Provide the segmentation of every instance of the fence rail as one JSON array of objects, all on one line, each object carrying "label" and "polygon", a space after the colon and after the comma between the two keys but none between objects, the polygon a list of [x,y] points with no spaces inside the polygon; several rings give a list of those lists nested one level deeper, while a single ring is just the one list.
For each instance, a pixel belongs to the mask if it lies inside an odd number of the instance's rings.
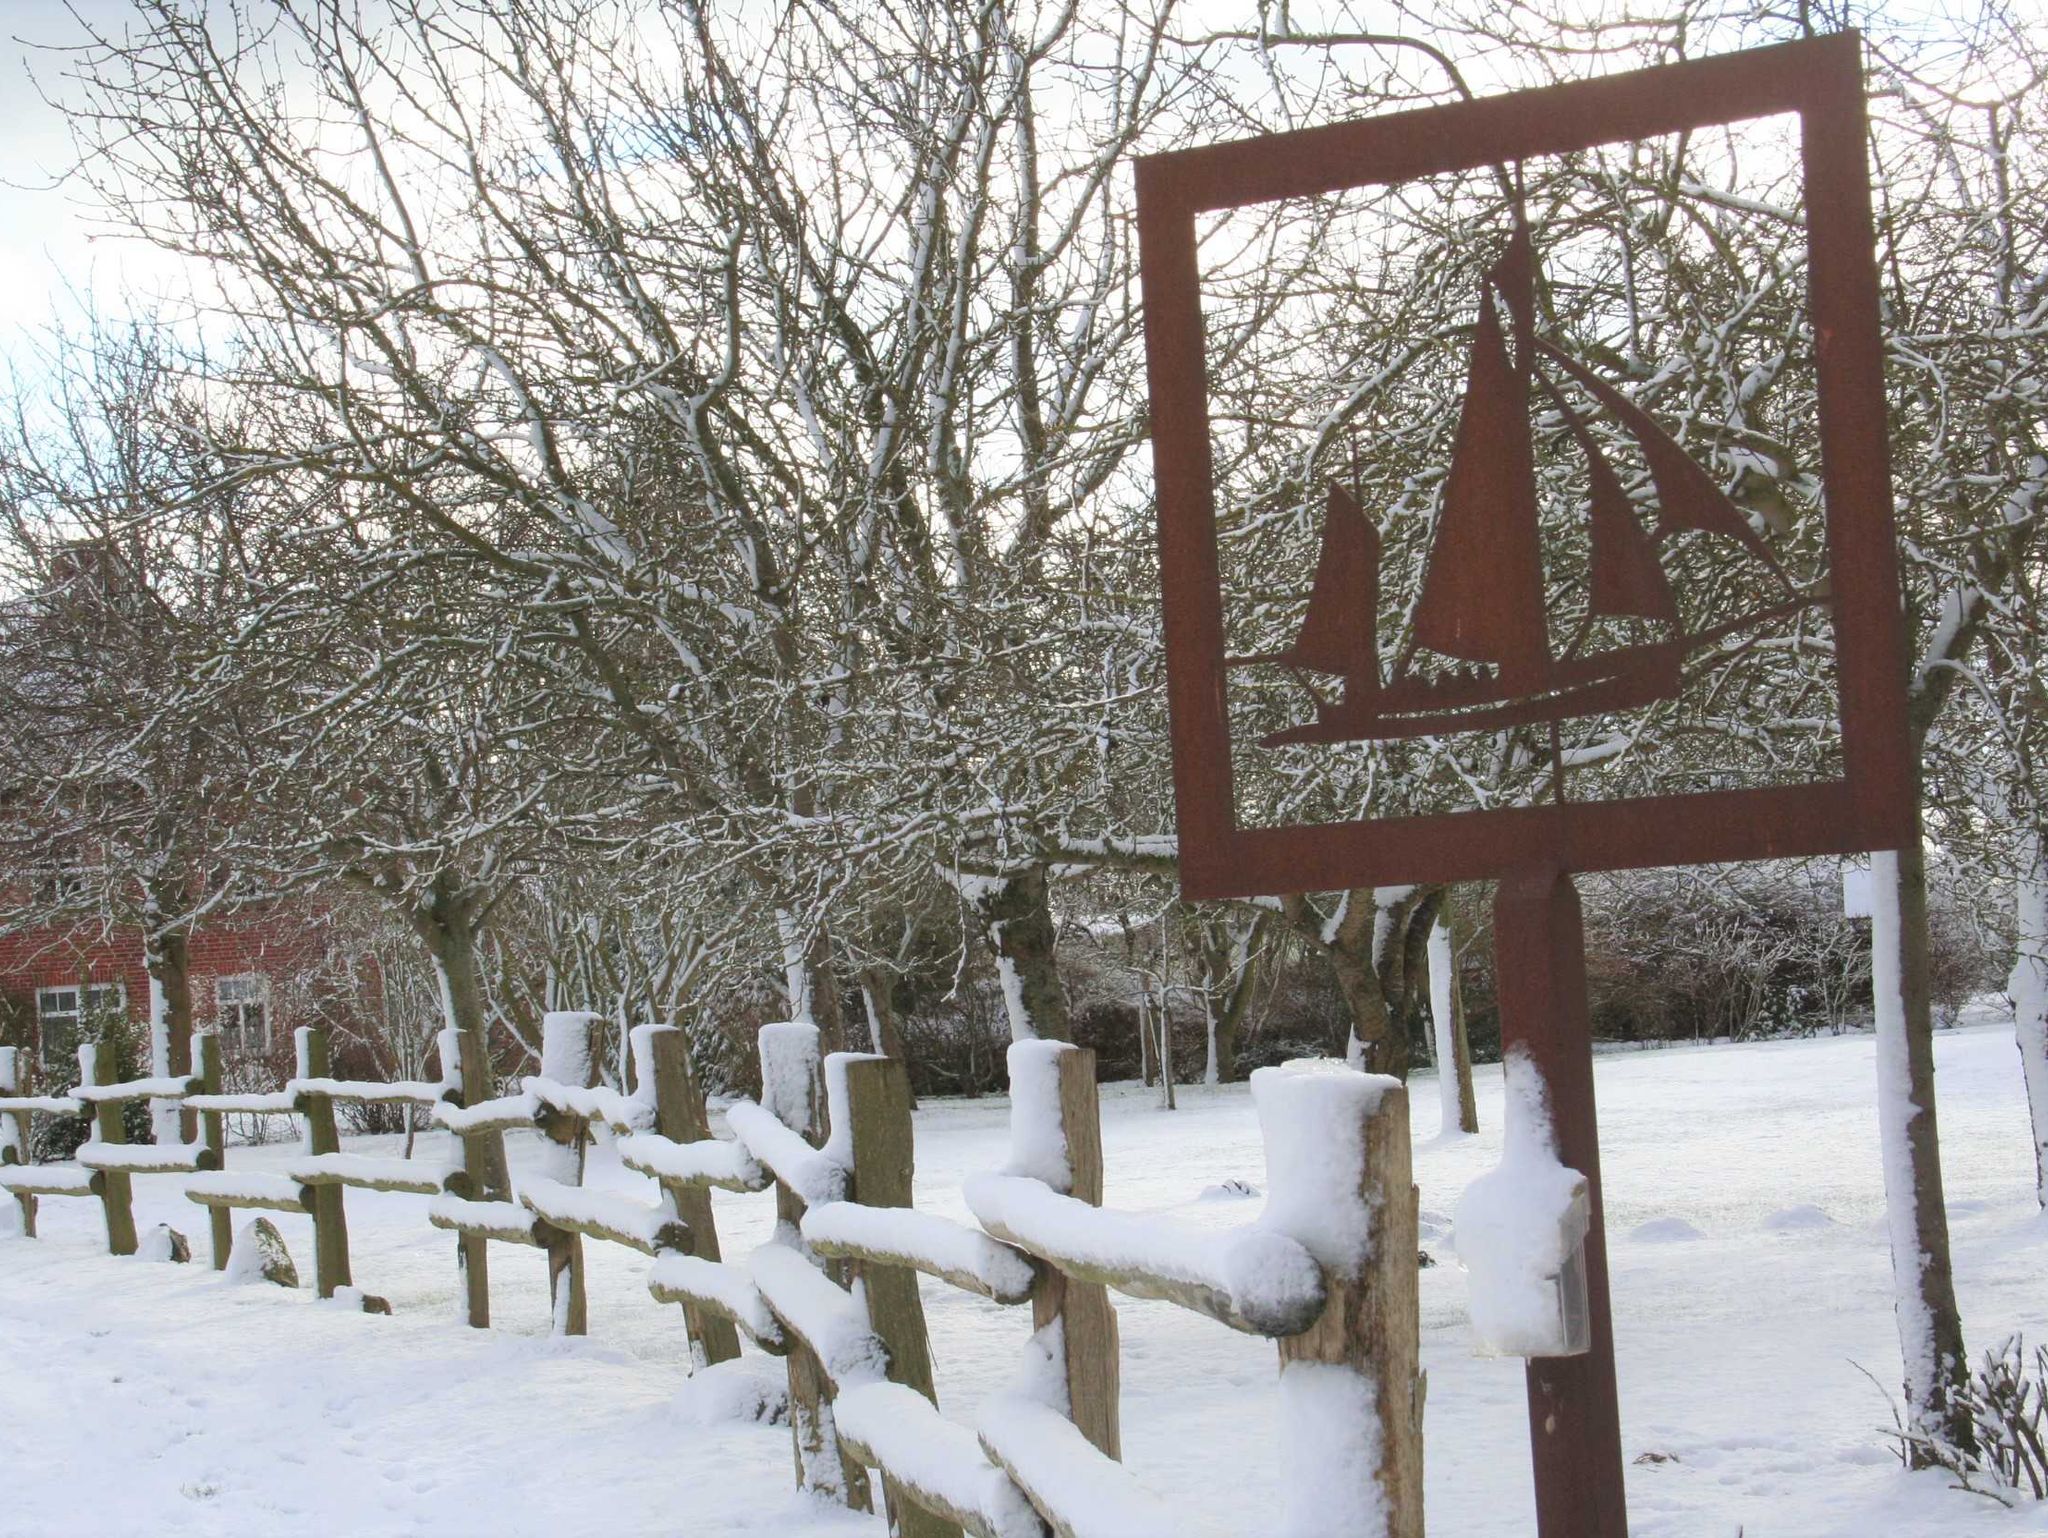
[{"label": "fence rail", "polygon": [[[352,1286],[344,1192],[425,1194],[429,1225],[455,1235],[470,1321],[488,1322],[487,1244],[516,1242],[546,1251],[554,1330],[587,1332],[583,1241],[611,1242],[651,1257],[650,1296],[681,1308],[698,1365],[737,1358],[742,1343],[783,1361],[799,1485],[863,1510],[874,1506],[873,1469],[893,1533],[908,1538],[1123,1538],[1180,1531],[1181,1519],[1121,1461],[1118,1324],[1111,1293],[1165,1302],[1276,1343],[1289,1499],[1312,1502],[1277,1525],[1356,1538],[1421,1538],[1421,1378],[1417,1367],[1416,1226],[1405,1092],[1398,1083],[1322,1064],[1259,1070],[1251,1086],[1268,1156],[1268,1206],[1259,1221],[1219,1234],[1106,1208],[1093,1054],[1060,1042],[1011,1047],[1011,1157],[963,1188],[977,1227],[915,1210],[912,1105],[902,1064],[876,1055],[820,1054],[814,1026],[778,1023],[760,1031],[763,1095],[727,1108],[728,1139],[712,1136],[680,1030],[644,1025],[631,1032],[631,1090],[597,1082],[599,1015],[563,1012],[544,1020],[541,1070],[512,1094],[463,1106],[458,1044],[444,1032],[441,1081],[385,1084],[331,1078],[324,1032],[300,1030],[294,1076],[276,1093],[222,1095],[217,1038],[198,1036],[192,1076],[103,1083],[92,1047],[80,1049],[80,1085],[65,1096],[35,1095],[15,1052],[0,1048],[0,1178],[31,1237],[41,1197],[98,1197],[113,1254],[133,1254],[132,1176],[175,1173],[211,1220],[214,1267],[226,1267],[237,1208],[305,1213],[312,1219],[319,1295]],[[994,1395],[967,1426],[941,1413],[918,1278],[1031,1312],[1018,1346],[1030,1392]],[[456,1141],[447,1165],[341,1151],[333,1106],[348,1100],[424,1105]],[[298,1115],[306,1144],[280,1175],[224,1169],[226,1114]],[[709,1192],[772,1195],[776,1236],[737,1261],[722,1257]],[[197,1142],[126,1145],[119,1107],[136,1098],[198,1114]],[[31,1116],[89,1113],[96,1130],[73,1165],[28,1164]],[[601,1138],[650,1183],[647,1197],[583,1185],[589,1146]],[[511,1187],[502,1136],[529,1128],[542,1145],[538,1171]]]}]

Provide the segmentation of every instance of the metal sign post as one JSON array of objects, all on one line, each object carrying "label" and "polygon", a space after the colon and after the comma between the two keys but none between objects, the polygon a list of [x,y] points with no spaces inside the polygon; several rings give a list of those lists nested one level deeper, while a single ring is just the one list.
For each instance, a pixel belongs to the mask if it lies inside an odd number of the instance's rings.
[{"label": "metal sign post", "polygon": [[[1136,165],[1182,892],[1194,899],[1497,880],[1496,939],[1504,1043],[1541,1073],[1560,1162],[1584,1176],[1590,1210],[1583,1252],[1590,1349],[1527,1364],[1539,1529],[1544,1538],[1624,1538],[1626,1523],[1580,912],[1571,873],[1899,848],[1915,829],[1865,133],[1860,38],[1849,33],[1606,78],[1149,157]],[[1415,599],[1381,611],[1382,530],[1351,489],[1332,480],[1323,494],[1319,552],[1298,627],[1280,649],[1228,655],[1197,220],[1230,210],[1491,169],[1509,211],[1478,283],[1459,414]],[[1786,570],[1765,534],[1628,390],[1546,329],[1540,305],[1546,233],[1523,206],[1523,162],[1783,114],[1796,114],[1825,532],[1825,570],[1801,577]],[[1836,778],[1590,800],[1568,798],[1557,724],[1677,702],[1693,669],[1777,625],[1830,622],[1840,748]],[[1313,754],[1352,744],[1548,730],[1553,777],[1549,798],[1422,815],[1258,824],[1235,801],[1233,751]],[[1582,464],[1584,563],[1575,638],[1562,644],[1539,511],[1535,422]],[[1703,541],[1724,552],[1748,609],[1733,615],[1686,612],[1664,567],[1673,548]],[[1233,741],[1231,690],[1260,672],[1301,684],[1295,722]],[[1612,456],[1623,447],[1643,471],[1628,493]],[[1579,643],[1602,626],[1635,638],[1602,650]]]}]

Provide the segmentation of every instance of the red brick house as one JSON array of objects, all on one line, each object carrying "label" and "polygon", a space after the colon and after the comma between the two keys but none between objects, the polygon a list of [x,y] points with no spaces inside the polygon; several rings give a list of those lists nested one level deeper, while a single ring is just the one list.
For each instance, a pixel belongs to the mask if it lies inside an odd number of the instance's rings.
[{"label": "red brick house", "polygon": [[[324,914],[315,907],[275,907],[210,923],[194,932],[189,947],[194,1025],[219,1028],[228,1060],[263,1060],[288,1047],[295,1026],[361,1024],[377,1009],[380,987],[373,960],[352,963],[335,953]],[[117,1009],[141,1026],[149,1019],[150,991],[140,931],[83,923],[68,928],[52,925],[0,937],[0,1037],[36,1047],[44,1064],[63,1063],[75,1047],[80,1020],[102,1009]]]}]

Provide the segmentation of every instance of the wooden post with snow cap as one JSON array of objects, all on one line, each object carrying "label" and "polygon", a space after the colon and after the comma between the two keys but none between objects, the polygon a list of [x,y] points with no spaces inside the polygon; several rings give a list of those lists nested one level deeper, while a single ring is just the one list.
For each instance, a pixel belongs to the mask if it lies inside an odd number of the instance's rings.
[{"label": "wooden post with snow cap", "polygon": [[1328,1301],[1313,1327],[1279,1340],[1282,1441],[1294,1466],[1284,1481],[1288,1505],[1278,1531],[1355,1538],[1423,1538],[1422,1432],[1424,1382],[1419,1372],[1417,1195],[1412,1181],[1407,1094],[1398,1080],[1329,1064],[1298,1063],[1255,1071],[1250,1082],[1266,1150],[1269,1193],[1262,1225],[1300,1242],[1323,1268]]},{"label": "wooden post with snow cap", "polygon": [[[907,1208],[913,1205],[914,1140],[908,1072],[902,1063],[880,1055],[840,1053],[827,1060],[827,1075],[843,1080],[843,1088],[832,1096],[835,1109],[845,1106],[852,1178],[851,1199],[868,1208]],[[914,1269],[856,1260],[849,1263],[865,1295],[870,1326],[888,1350],[887,1379],[913,1389],[937,1405],[929,1339]],[[885,1488],[889,1529],[894,1538],[960,1538],[961,1525],[909,1500],[896,1480],[886,1479]]]},{"label": "wooden post with snow cap", "polygon": [[[791,1340],[786,1356],[791,1430],[798,1487],[831,1496],[860,1511],[873,1509],[866,1469],[841,1448],[832,1416],[830,1380],[814,1352],[800,1340]],[[822,1068],[818,1027],[803,1021],[763,1024],[757,1037],[762,1083],[761,1106],[780,1122],[816,1146],[823,1138]],[[800,1225],[807,1203],[781,1179],[776,1180],[777,1230],[776,1240],[801,1250]]]},{"label": "wooden post with snow cap", "polygon": [[[1007,1173],[1036,1178],[1055,1190],[1096,1207],[1102,1205],[1103,1167],[1094,1052],[1066,1043],[1040,1040],[1015,1043],[1008,1050],[1012,1149]],[[1110,1458],[1120,1459],[1120,1349],[1117,1316],[1104,1284],[1073,1280],[1051,1266],[1045,1266],[1033,1296],[1034,1349],[1046,1353],[1053,1376],[1064,1383],[1067,1415],[1090,1443]]]},{"label": "wooden post with snow cap", "polygon": [[[596,1033],[602,1017],[592,1012],[549,1012],[543,1019],[541,1078],[573,1088],[587,1088],[597,1082]],[[553,1334],[560,1336],[587,1335],[588,1309],[581,1235],[549,1225],[545,1227]],[[541,1122],[545,1144],[539,1173],[566,1186],[580,1186],[584,1174],[587,1122],[552,1109]]]},{"label": "wooden post with snow cap", "polygon": [[[221,1094],[222,1064],[219,1035],[213,1030],[195,1034],[192,1042],[193,1068],[202,1095]],[[207,1207],[213,1269],[224,1270],[232,1247],[233,1230],[230,1210],[221,1204]],[[210,1111],[199,1115],[197,1128],[200,1142],[214,1154],[212,1169],[224,1168],[225,1138],[225,1118],[222,1112]]]},{"label": "wooden post with snow cap", "polygon": [[[306,1206],[314,1225],[316,1294],[324,1299],[352,1283],[344,1192],[340,1184],[327,1183],[306,1187]],[[303,1092],[297,1097],[305,1128],[304,1149],[309,1156],[339,1153],[339,1138],[332,1096]],[[331,1076],[329,1033],[322,1027],[300,1027],[294,1032],[298,1080],[324,1080]]]},{"label": "wooden post with snow cap", "polygon": [[[655,1107],[654,1132],[677,1143],[692,1143],[711,1137],[703,1100],[690,1066],[686,1033],[672,1025],[646,1024],[633,1030],[632,1040],[637,1072],[652,1085]],[[691,1252],[699,1258],[717,1263],[721,1258],[710,1191],[700,1184],[664,1181],[663,1188],[691,1234]],[[737,1329],[731,1320],[691,1302],[684,1305],[687,1332],[700,1366],[736,1359],[741,1354]]]},{"label": "wooden post with snow cap", "polygon": [[[133,1255],[138,1243],[132,1208],[132,1176],[124,1171],[102,1170],[101,1195],[110,1255]],[[126,1144],[123,1103],[116,1100],[99,1100],[90,1107],[94,1123],[92,1141],[102,1144]],[[81,1044],[77,1050],[81,1083],[97,1086],[113,1082],[96,1044]]]},{"label": "wooden post with snow cap", "polygon": [[[0,1165],[27,1165],[30,1161],[30,1125],[32,1113],[26,1110],[12,1110],[0,1117]],[[31,1093],[28,1081],[31,1072],[22,1065],[18,1048],[0,1046],[0,1095],[26,1097]],[[19,1213],[21,1237],[36,1237],[37,1199],[32,1193],[18,1192],[14,1198]]]}]

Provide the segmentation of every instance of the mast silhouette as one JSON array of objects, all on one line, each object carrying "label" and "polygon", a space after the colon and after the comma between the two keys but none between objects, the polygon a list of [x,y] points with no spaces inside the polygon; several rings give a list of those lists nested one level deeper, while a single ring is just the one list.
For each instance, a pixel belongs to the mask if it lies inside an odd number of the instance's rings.
[{"label": "mast silhouette", "polygon": [[[1795,590],[1766,544],[1708,474],[1635,403],[1535,331],[1535,264],[1529,231],[1519,208],[1507,249],[1483,276],[1451,464],[1411,626],[1421,648],[1475,666],[1427,675],[1411,672],[1404,658],[1384,680],[1377,651],[1380,535],[1353,495],[1332,482],[1307,613],[1292,645],[1279,653],[1232,659],[1233,664],[1269,663],[1343,679],[1342,698],[1332,701],[1315,692],[1318,720],[1271,735],[1265,744],[1389,739],[1542,722],[1641,706],[1677,694],[1686,653],[1820,600]],[[1581,657],[1554,655],[1548,628],[1531,410],[1538,395],[1559,414],[1588,474],[1589,617],[1645,620],[1665,630],[1664,638]],[[1732,541],[1764,565],[1787,596],[1787,601],[1699,633],[1685,634],[1658,548],[1668,536],[1688,530]],[[1583,388],[1643,454],[1659,504],[1656,528],[1649,532],[1586,420],[1543,365],[1548,362]]]}]

